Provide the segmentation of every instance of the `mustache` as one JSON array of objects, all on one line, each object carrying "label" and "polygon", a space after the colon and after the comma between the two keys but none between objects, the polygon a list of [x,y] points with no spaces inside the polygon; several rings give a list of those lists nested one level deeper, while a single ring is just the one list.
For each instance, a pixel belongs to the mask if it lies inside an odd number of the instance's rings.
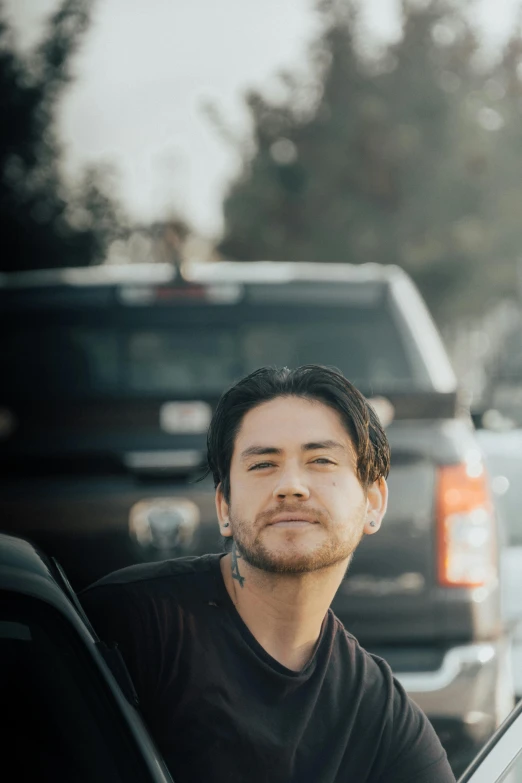
[{"label": "mustache", "polygon": [[312,516],[317,523],[327,526],[330,522],[330,517],[328,513],[323,510],[317,508],[294,504],[281,506],[277,508],[262,512],[256,516],[256,525],[263,526],[269,525],[274,518],[281,514],[291,514],[306,513],[307,516]]}]

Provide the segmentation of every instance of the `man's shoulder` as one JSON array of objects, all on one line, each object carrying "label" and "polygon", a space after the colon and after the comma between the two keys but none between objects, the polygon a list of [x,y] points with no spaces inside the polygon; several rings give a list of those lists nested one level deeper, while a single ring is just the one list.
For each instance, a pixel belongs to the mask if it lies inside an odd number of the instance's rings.
[{"label": "man's shoulder", "polygon": [[90,592],[102,588],[122,588],[144,590],[152,590],[156,587],[162,587],[167,581],[172,587],[173,583],[197,579],[198,576],[211,576],[219,566],[220,554],[209,554],[202,556],[196,556],[170,559],[161,561],[142,563],[129,566],[110,573],[88,586],[82,593]]},{"label": "man's shoulder", "polygon": [[337,644],[342,658],[346,661],[350,674],[356,677],[357,681],[362,681],[363,676],[367,687],[372,683],[381,688],[384,684],[389,688],[396,684],[390,667],[386,660],[364,648],[355,636],[348,631],[335,615]]}]

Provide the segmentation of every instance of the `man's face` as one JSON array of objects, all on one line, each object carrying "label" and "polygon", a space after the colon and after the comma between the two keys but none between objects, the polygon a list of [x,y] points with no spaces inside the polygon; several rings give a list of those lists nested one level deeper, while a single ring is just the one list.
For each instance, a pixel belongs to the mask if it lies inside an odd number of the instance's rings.
[{"label": "man's face", "polygon": [[[277,573],[302,573],[314,571],[348,560],[365,532],[375,532],[367,527],[376,505],[382,505],[382,488],[376,492],[374,487],[368,496],[357,479],[355,455],[351,441],[338,413],[322,403],[297,397],[280,397],[255,407],[245,415],[235,441],[230,472],[230,505],[226,504],[218,488],[217,505],[223,532],[233,536],[239,552],[248,563],[262,570]],[[374,513],[377,527],[380,522],[380,516]]]}]

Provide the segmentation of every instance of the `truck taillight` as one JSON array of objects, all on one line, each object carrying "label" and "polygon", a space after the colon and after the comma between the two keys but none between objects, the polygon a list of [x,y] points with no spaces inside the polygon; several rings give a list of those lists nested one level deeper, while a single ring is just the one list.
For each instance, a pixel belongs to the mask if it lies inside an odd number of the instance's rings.
[{"label": "truck taillight", "polygon": [[478,587],[486,584],[497,578],[497,549],[495,515],[491,501],[486,473],[480,461],[440,467],[438,474],[437,504],[438,548],[438,582],[444,586],[465,587]]}]

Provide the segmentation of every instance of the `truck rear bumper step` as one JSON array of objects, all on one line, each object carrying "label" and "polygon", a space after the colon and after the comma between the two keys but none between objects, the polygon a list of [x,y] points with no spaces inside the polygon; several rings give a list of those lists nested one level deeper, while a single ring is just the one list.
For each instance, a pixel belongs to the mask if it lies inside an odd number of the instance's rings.
[{"label": "truck rear bumper step", "polygon": [[470,669],[481,667],[494,659],[497,652],[494,644],[482,643],[473,645],[461,646],[453,648],[446,653],[443,659],[442,664],[438,670],[429,672],[405,672],[394,675],[408,692],[425,693],[443,690],[448,687],[464,673],[469,673]]},{"label": "truck rear bumper step", "polygon": [[489,723],[491,732],[500,724],[514,707],[514,695],[512,669],[512,646],[509,637],[501,637],[495,640],[455,647],[447,651],[439,668],[430,672],[402,672],[395,675],[407,691],[409,695],[421,708],[430,719],[434,717],[460,722],[473,734],[483,734]]}]

